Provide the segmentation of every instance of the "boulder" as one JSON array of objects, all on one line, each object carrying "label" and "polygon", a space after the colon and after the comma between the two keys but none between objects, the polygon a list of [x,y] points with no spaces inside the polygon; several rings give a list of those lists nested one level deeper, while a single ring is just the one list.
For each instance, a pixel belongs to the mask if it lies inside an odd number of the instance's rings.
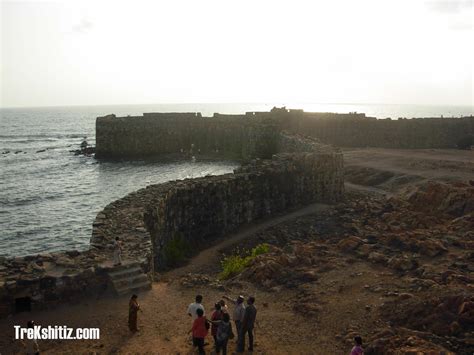
[{"label": "boulder", "polygon": [[427,255],[433,257],[437,256],[448,251],[447,249],[441,242],[436,240],[428,239],[429,240],[419,241],[417,244],[419,248],[419,252],[422,254]]},{"label": "boulder", "polygon": [[386,264],[388,259],[384,254],[376,252],[371,252],[368,256],[368,260],[373,263],[377,263]]},{"label": "boulder", "polygon": [[415,269],[418,265],[418,263],[414,259],[407,256],[397,257],[394,256],[388,260],[388,266],[398,271],[407,271]]},{"label": "boulder", "polygon": [[355,236],[351,236],[340,241],[337,245],[338,249],[339,249],[344,252],[349,252],[354,250],[358,248],[363,242],[364,241],[360,238]]}]

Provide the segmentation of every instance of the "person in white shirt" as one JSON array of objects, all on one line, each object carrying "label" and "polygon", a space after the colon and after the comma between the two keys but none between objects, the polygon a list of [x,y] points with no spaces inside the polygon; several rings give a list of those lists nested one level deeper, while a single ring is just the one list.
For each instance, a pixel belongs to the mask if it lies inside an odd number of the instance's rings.
[{"label": "person in white shirt", "polygon": [[122,264],[122,256],[121,258],[122,252],[122,244],[119,237],[116,237],[114,243],[114,253],[113,251],[114,266],[118,266]]},{"label": "person in white shirt", "polygon": [[205,312],[204,307],[202,304],[202,299],[203,299],[202,295],[197,295],[195,298],[195,302],[190,304],[188,307],[188,312],[187,310],[188,315],[192,317],[192,321],[194,322],[194,321],[197,317],[197,309],[202,309],[204,313]]},{"label": "person in white shirt", "polygon": [[239,336],[243,319],[244,318],[245,310],[244,297],[241,295],[236,298],[238,299],[233,299],[227,296],[222,297],[226,299],[233,303],[234,303],[235,307],[233,313],[233,320],[234,320],[238,336]]}]

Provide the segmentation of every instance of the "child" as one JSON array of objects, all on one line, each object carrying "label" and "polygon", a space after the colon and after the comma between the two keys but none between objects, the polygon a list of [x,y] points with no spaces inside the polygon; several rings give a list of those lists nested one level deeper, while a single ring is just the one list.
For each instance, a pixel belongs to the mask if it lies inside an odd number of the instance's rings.
[{"label": "child", "polygon": [[207,335],[209,326],[207,322],[206,318],[202,309],[198,308],[196,311],[198,317],[194,320],[192,328],[190,331],[190,334],[192,331],[193,341],[193,346],[198,347],[199,353],[201,355],[205,354],[204,347],[204,340]]}]

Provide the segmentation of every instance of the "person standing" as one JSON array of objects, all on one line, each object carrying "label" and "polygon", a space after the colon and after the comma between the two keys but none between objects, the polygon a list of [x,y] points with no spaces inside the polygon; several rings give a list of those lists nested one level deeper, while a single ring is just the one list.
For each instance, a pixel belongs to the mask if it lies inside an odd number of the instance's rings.
[{"label": "person standing", "polygon": [[205,310],[203,305],[202,304],[203,296],[201,295],[197,295],[195,298],[195,302],[191,303],[188,307],[187,314],[192,317],[193,323],[197,316],[197,310],[200,309],[204,312],[202,313],[205,314]]},{"label": "person standing", "polygon": [[236,300],[230,298],[226,296],[222,296],[235,304],[235,307],[233,313],[233,319],[236,327],[237,337],[237,345],[239,342],[241,326],[242,322],[245,312],[244,298],[241,294]]},{"label": "person standing", "polygon": [[247,305],[241,325],[241,329],[238,338],[237,348],[237,352],[243,352],[245,347],[245,337],[247,333],[249,337],[249,343],[248,350],[253,352],[253,345],[254,338],[253,333],[257,314],[257,310],[254,304],[256,299],[253,297],[249,297],[247,301]]},{"label": "person standing", "polygon": [[138,331],[137,322],[137,314],[140,308],[140,306],[137,300],[138,295],[134,294],[133,294],[129,302],[129,316],[128,323],[130,331],[134,332]]},{"label": "person standing", "polygon": [[221,304],[221,309],[222,313],[228,313],[228,308],[224,299],[221,299],[219,302],[220,306]]},{"label": "person standing", "polygon": [[[39,347],[36,339],[31,339],[27,338],[23,344],[25,345],[26,349],[26,354],[29,355],[39,355],[40,353]],[[36,328],[35,327],[35,321],[31,320],[27,322],[27,328],[32,329]]]},{"label": "person standing", "polygon": [[190,331],[192,333],[193,341],[193,346],[198,348],[199,354],[201,355],[205,354],[204,347],[204,340],[207,335],[209,326],[205,317],[203,309],[197,308],[196,312],[197,316],[195,320],[193,321],[193,325]]},{"label": "person standing", "polygon": [[351,351],[350,355],[363,355],[364,353],[364,351],[362,347],[362,338],[359,336],[355,336],[354,339],[355,344]]},{"label": "person standing", "polygon": [[220,324],[216,321],[221,321],[223,318],[223,314],[221,310],[221,306],[220,302],[215,304],[215,309],[211,316],[211,321],[212,325],[211,326],[211,335],[213,336],[215,344],[215,348],[217,349],[217,339],[216,339],[218,324]]},{"label": "person standing", "polygon": [[230,322],[230,317],[228,313],[223,313],[223,319],[219,323],[217,328],[216,339],[216,354],[220,354],[221,349],[223,354],[223,355],[227,355],[227,344],[229,339],[233,337],[232,326]]},{"label": "person standing", "polygon": [[114,262],[114,266],[118,266],[122,264],[122,256],[121,258],[122,252],[122,244],[119,237],[116,237],[114,243],[114,250],[113,254]]}]

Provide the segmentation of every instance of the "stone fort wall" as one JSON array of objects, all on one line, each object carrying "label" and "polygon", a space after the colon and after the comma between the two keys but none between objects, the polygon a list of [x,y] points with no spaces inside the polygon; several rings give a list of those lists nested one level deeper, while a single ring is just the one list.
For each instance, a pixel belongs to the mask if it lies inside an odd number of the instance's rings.
[{"label": "stone fort wall", "polygon": [[204,117],[199,113],[152,113],[141,116],[117,118],[113,115],[97,118],[97,158],[128,158],[152,156],[172,153],[189,152],[193,144],[192,154],[210,154],[228,158],[247,159],[254,157],[269,158],[276,150],[275,144],[278,132],[282,130],[314,137],[324,143],[342,147],[373,147],[396,148],[456,148],[457,141],[468,135],[474,135],[474,117],[448,118],[378,119],[360,114],[311,113],[298,110],[275,109],[270,112],[248,112],[242,115],[229,115],[215,114],[211,117]]},{"label": "stone fort wall", "polygon": [[212,117],[202,117],[200,113],[146,113],[142,116],[130,117],[116,117],[112,115],[97,118],[96,125],[96,158],[136,158],[151,157],[166,154],[177,154],[184,153],[194,155],[207,155],[238,159],[249,159],[254,157],[269,158],[275,151],[275,144],[278,131],[274,121],[261,117],[255,119],[245,115],[222,115],[216,114]]},{"label": "stone fort wall", "polygon": [[462,138],[468,135],[474,135],[474,117],[446,118],[438,118],[388,119],[376,119],[372,117],[367,117],[363,114],[350,114],[346,115],[326,113],[308,113],[301,111],[292,111],[281,114],[279,121],[282,128],[298,133],[309,135],[317,138],[322,142],[341,147],[372,147],[418,149],[445,148],[456,148],[457,142]]},{"label": "stone fort wall", "polygon": [[178,263],[214,240],[233,232],[243,225],[277,214],[296,207],[316,202],[335,202],[341,198],[344,190],[343,183],[343,165],[342,154],[338,152],[307,152],[305,153],[287,153],[275,155],[272,160],[262,160],[238,169],[233,174],[189,180],[174,184],[153,207],[146,212],[145,219],[152,240],[155,271]]},{"label": "stone fort wall", "polygon": [[272,159],[255,159],[230,174],[169,182],[146,187],[108,205],[97,216],[93,229],[91,246],[99,250],[106,250],[113,244],[113,239],[118,235],[127,247],[125,251],[125,259],[139,260],[145,271],[166,269],[177,264],[216,239],[222,237],[243,225],[284,211],[288,209],[314,202],[335,202],[341,198],[344,190],[343,179],[343,158],[341,152],[307,138],[281,133],[275,143],[276,151],[287,152],[273,155]]}]

